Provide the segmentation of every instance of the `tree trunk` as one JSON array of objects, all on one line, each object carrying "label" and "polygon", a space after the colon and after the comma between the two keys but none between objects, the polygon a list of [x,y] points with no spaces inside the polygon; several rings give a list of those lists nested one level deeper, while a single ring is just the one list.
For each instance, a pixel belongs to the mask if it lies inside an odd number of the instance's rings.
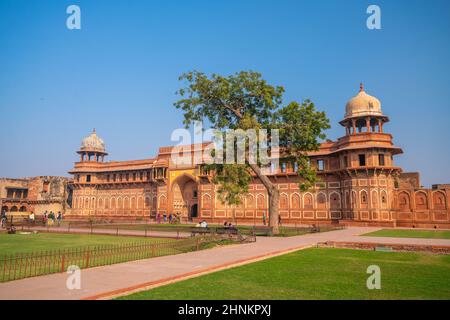
[{"label": "tree trunk", "polygon": [[279,191],[275,186],[274,188],[269,194],[269,227],[272,227],[273,231],[273,234],[279,234]]},{"label": "tree trunk", "polygon": [[279,234],[279,191],[276,186],[267,176],[262,173],[259,167],[255,164],[249,164],[252,169],[262,183],[265,187],[269,197],[269,225],[273,230],[273,234]]}]

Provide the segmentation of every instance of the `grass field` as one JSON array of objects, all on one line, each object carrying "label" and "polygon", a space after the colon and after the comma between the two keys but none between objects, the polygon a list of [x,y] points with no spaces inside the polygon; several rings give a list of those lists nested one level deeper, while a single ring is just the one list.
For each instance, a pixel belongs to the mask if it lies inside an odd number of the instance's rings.
[{"label": "grass field", "polygon": [[71,248],[76,248],[89,246],[115,244],[127,243],[141,241],[147,241],[151,242],[164,240],[164,242],[175,241],[170,239],[136,237],[114,236],[89,235],[69,234],[41,233],[25,235],[17,233],[18,234],[11,235],[4,233],[0,233],[0,255],[9,254],[31,252],[31,251],[52,250]]},{"label": "grass field", "polygon": [[[240,299],[247,300],[270,299],[450,299],[450,256],[419,253],[380,252],[344,249],[315,248],[300,251],[243,266],[222,271],[119,298],[122,299]],[[369,276],[366,272],[369,265],[378,265],[381,269],[381,290],[367,290],[366,281]]]},{"label": "grass field", "polygon": [[383,229],[381,230],[365,234],[362,236],[383,237],[389,237],[410,238],[417,238],[440,239],[450,239],[450,230],[419,230],[397,229]]}]

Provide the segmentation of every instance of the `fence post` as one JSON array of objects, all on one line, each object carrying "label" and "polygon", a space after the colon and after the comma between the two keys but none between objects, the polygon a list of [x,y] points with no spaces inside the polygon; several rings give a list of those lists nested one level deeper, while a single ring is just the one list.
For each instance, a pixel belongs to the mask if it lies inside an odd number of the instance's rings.
[{"label": "fence post", "polygon": [[63,252],[61,263],[61,272],[65,272],[65,256]]},{"label": "fence post", "polygon": [[197,236],[196,241],[196,249],[198,252],[199,248],[199,239]]},{"label": "fence post", "polygon": [[89,248],[87,249],[86,262],[86,268],[90,267],[89,266]]},{"label": "fence post", "polygon": [[119,229],[117,226],[116,231],[116,236],[120,235],[119,234]]},{"label": "fence post", "polygon": [[93,233],[93,224],[91,221],[91,236]]}]

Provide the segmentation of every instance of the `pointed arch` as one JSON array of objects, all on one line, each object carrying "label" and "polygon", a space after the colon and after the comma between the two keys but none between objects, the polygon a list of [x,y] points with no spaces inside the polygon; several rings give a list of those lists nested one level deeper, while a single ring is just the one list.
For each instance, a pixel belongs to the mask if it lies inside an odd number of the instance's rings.
[{"label": "pointed arch", "polygon": [[330,209],[340,209],[341,207],[341,197],[340,193],[334,191],[330,193]]},{"label": "pointed arch", "polygon": [[398,199],[399,209],[402,211],[409,211],[411,210],[410,203],[410,196],[408,192],[404,191],[403,191],[399,193]]},{"label": "pointed arch", "polygon": [[427,195],[425,192],[421,191],[417,191],[416,193],[415,191],[415,206],[417,210],[424,210],[428,209],[428,202]]},{"label": "pointed arch", "polygon": [[289,209],[289,201],[288,194],[283,192],[283,193],[280,194],[279,204],[279,208],[282,209]]},{"label": "pointed arch", "polygon": [[304,209],[313,209],[314,205],[313,195],[312,194],[308,192],[303,195],[303,199]]},{"label": "pointed arch", "polygon": [[266,208],[266,202],[265,198],[266,199],[265,195],[260,193],[260,194],[257,195],[256,199],[257,209],[262,209]]},{"label": "pointed arch", "polygon": [[380,198],[381,208],[386,209],[388,206],[388,195],[386,191],[387,190],[381,190],[380,194]]},{"label": "pointed arch", "polygon": [[447,208],[447,204],[446,197],[444,193],[440,191],[434,191],[433,194],[433,208],[439,210],[446,210]]},{"label": "pointed arch", "polygon": [[139,196],[138,199],[137,204],[137,208],[139,209],[143,209],[144,205],[144,201],[142,196]]},{"label": "pointed arch", "polygon": [[117,200],[117,207],[119,210],[123,209],[123,200],[121,196],[119,196]]},{"label": "pointed arch", "polygon": [[212,199],[210,194],[206,193],[202,195],[201,200],[201,204],[203,209],[212,209],[212,203],[211,199]]},{"label": "pointed arch", "polygon": [[255,207],[255,202],[254,195],[252,194],[248,194],[245,198],[245,205],[247,209],[254,209]]},{"label": "pointed arch", "polygon": [[295,192],[291,195],[291,209],[300,209],[301,207],[301,197],[299,193]]},{"label": "pointed arch", "polygon": [[379,207],[378,200],[379,199],[378,192],[377,190],[372,190],[371,193],[371,207],[373,208],[377,208]]},{"label": "pointed arch", "polygon": [[167,205],[167,199],[166,195],[163,194],[159,196],[158,207],[160,209],[166,209]]},{"label": "pointed arch", "polygon": [[369,199],[368,198],[368,192],[364,189],[360,191],[360,208],[364,208],[364,209],[368,208]]},{"label": "pointed arch", "polygon": [[320,209],[326,209],[327,207],[327,198],[325,193],[323,192],[319,192],[316,197],[317,208]]}]

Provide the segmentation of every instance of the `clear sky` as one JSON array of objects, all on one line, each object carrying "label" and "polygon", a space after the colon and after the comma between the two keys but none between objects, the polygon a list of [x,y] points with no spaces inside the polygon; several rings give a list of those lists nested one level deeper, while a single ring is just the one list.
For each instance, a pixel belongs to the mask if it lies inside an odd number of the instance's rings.
[{"label": "clear sky", "polygon": [[[310,98],[328,115],[333,126],[327,137],[333,140],[345,133],[337,122],[343,118],[346,101],[358,92],[359,84],[363,80],[367,92],[381,100],[384,113],[392,120],[384,129],[393,134],[395,143],[404,149],[405,154],[397,157],[396,163],[408,171],[420,171],[423,185],[450,182],[450,125],[450,1],[311,0],[307,1],[266,0],[187,0],[183,1],[67,0],[0,0],[0,177],[20,177],[38,175],[65,175],[79,157],[75,154],[83,137],[89,134],[94,127],[106,143],[111,160],[143,159],[154,156],[159,146],[174,144],[170,140],[171,131],[181,126],[182,116],[173,106],[179,86],[178,77],[182,72],[193,70],[227,75],[242,70],[258,70],[271,84],[284,86],[286,90],[285,102]],[[379,4],[382,14],[382,30],[367,30],[366,25],[368,4]],[[73,3],[81,7],[81,30],[67,30],[66,25],[66,8]]]}]

